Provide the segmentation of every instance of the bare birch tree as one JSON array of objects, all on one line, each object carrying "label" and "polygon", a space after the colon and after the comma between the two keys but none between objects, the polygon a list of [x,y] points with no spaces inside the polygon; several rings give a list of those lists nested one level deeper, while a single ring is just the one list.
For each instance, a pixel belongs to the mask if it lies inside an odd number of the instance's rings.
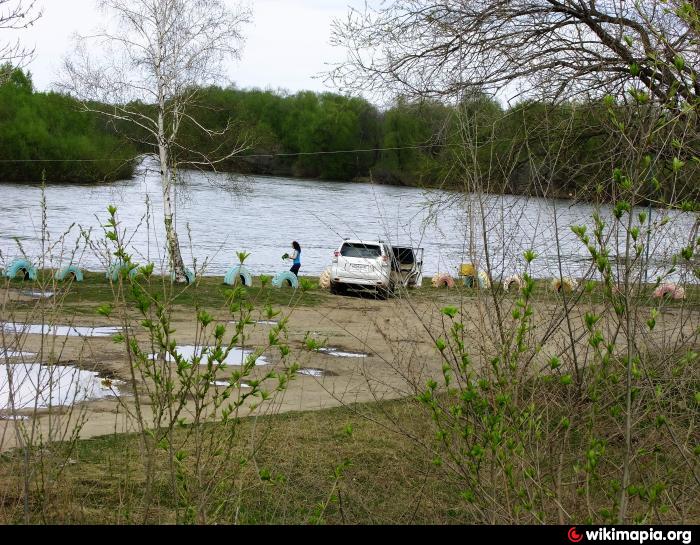
[{"label": "bare birch tree", "polygon": [[142,136],[143,144],[153,148],[159,157],[167,244],[171,267],[178,282],[188,281],[175,226],[173,198],[179,170],[178,152],[187,152],[186,165],[210,168],[242,151],[244,145],[236,145],[214,156],[183,149],[180,142],[180,129],[185,122],[212,136],[221,136],[198,122],[192,108],[196,104],[199,89],[220,79],[225,61],[239,57],[243,41],[241,29],[250,19],[250,10],[245,7],[230,9],[223,0],[100,0],[99,5],[105,13],[106,25],[92,36],[78,36],[74,55],[65,60],[61,87],[81,101],[85,110],[98,113],[115,122],[130,124]]},{"label": "bare birch tree", "polygon": [[670,0],[411,0],[394,0],[363,11],[352,10],[346,20],[335,21],[332,42],[347,50],[347,60],[334,68],[329,77],[339,86],[381,92],[391,90],[410,95],[458,96],[469,88],[495,93],[508,86],[508,93],[550,99],[599,96],[609,93],[619,96],[628,92],[632,84],[655,100],[680,109],[685,104],[695,104],[700,93],[700,51],[697,40],[700,28],[697,12],[698,1]]},{"label": "bare birch tree", "polygon": [[12,65],[18,65],[30,58],[33,53],[33,49],[29,49],[22,46],[19,40],[13,40],[6,38],[7,34],[13,31],[24,30],[31,27],[41,16],[41,11],[36,8],[36,0],[25,1],[21,0],[0,0],[0,32],[2,36],[0,43],[0,64],[8,63]]}]

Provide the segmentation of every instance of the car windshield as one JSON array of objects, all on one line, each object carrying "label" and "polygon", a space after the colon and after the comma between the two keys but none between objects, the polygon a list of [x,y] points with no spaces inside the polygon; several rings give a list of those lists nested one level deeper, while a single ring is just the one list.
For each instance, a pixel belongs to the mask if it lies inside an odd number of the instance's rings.
[{"label": "car windshield", "polygon": [[375,259],[381,257],[381,251],[380,246],[351,243],[347,243],[342,246],[341,253],[342,257],[355,258]]}]

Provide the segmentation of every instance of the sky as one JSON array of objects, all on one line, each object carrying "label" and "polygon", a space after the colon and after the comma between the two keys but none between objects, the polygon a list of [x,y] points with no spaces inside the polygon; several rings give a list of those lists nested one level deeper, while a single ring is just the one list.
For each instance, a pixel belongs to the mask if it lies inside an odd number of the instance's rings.
[{"label": "sky", "polygon": [[[284,89],[291,92],[302,90],[326,91],[332,89],[317,76],[328,69],[327,63],[338,62],[344,58],[344,52],[330,46],[331,23],[334,18],[344,18],[350,7],[363,8],[365,0],[249,0],[253,13],[253,22],[244,29],[246,41],[241,60],[233,62],[229,68],[228,80],[220,84],[234,83],[240,88]],[[44,14],[34,27],[16,35],[26,47],[36,48],[35,56],[29,66],[38,90],[49,90],[58,78],[57,72],[64,56],[70,52],[74,34],[88,34],[100,24],[100,15],[95,0],[38,0]],[[236,0],[225,0],[228,4],[236,5]]]}]

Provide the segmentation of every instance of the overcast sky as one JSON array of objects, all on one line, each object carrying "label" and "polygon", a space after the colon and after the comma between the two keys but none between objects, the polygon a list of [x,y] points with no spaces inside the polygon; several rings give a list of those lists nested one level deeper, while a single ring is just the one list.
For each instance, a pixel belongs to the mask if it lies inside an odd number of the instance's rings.
[{"label": "overcast sky", "polygon": [[[282,88],[292,92],[303,90],[329,90],[322,81],[313,77],[326,70],[326,63],[342,60],[343,52],[329,46],[331,21],[335,18],[345,16],[350,6],[361,8],[365,0],[252,0],[247,3],[253,8],[253,21],[244,31],[247,38],[242,59],[231,66],[229,77],[238,87]],[[96,0],[39,0],[43,10],[43,16],[34,27],[18,35],[26,46],[36,47],[36,55],[29,66],[38,89],[48,90],[56,80],[61,60],[71,49],[72,38],[75,33],[87,34],[99,24],[100,15],[96,7]],[[235,6],[236,0],[225,0]]]}]

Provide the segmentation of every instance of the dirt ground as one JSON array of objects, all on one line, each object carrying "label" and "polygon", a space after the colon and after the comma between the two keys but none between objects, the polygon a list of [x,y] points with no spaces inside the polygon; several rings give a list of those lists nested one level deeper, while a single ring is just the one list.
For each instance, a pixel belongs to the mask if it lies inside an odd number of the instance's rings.
[{"label": "dirt ground", "polygon": [[[441,292],[439,296],[381,301],[359,296],[339,297],[329,296],[316,306],[297,307],[282,314],[289,317],[287,332],[292,353],[287,363],[298,363],[302,368],[322,371],[323,377],[298,375],[286,390],[261,406],[257,414],[316,410],[362,402],[403,398],[416,394],[430,378],[439,379],[443,363],[435,346],[435,339],[450,328],[450,320],[440,311],[447,303],[457,306],[465,319],[469,337],[480,351],[488,348],[496,331],[495,324],[497,320],[477,298],[464,299],[453,293]],[[121,397],[83,403],[71,408],[24,414],[32,417],[26,420],[0,420],[0,451],[11,449],[28,441],[32,443],[71,439],[73,431],[79,423],[79,438],[86,438],[116,433],[138,432],[135,419],[127,415],[136,409],[131,382],[131,368],[125,357],[124,345],[115,344],[111,337],[89,338],[26,335],[21,338],[22,351],[39,353],[37,361],[57,361],[64,365],[71,364],[112,379],[119,385]],[[550,354],[564,347],[572,337],[556,303],[541,304],[537,327],[543,335],[549,328],[556,332],[547,338]],[[174,311],[173,325],[178,346],[198,345],[195,312],[189,307]],[[678,335],[679,331],[697,334],[697,314],[690,319],[669,311],[660,319],[659,335]],[[308,335],[339,351],[366,355],[362,357],[338,357],[329,353],[304,350],[304,340]],[[269,332],[275,325],[259,323],[251,326],[246,347],[266,346]],[[78,314],[69,324],[56,322],[56,325],[119,326],[115,319],[95,317]],[[256,376],[261,376],[271,370],[285,370],[278,350],[273,349],[265,354],[269,365],[256,368]],[[582,325],[586,307],[572,313],[576,322],[575,339],[585,351],[587,336]],[[141,399],[140,408],[147,422],[151,421],[153,412],[149,404]],[[19,313],[12,318],[23,323],[37,323],[35,314],[23,316]],[[218,323],[230,324],[231,317],[222,312],[214,315]],[[231,366],[216,380],[225,380],[236,368]],[[17,346],[4,333],[3,346]],[[138,334],[138,340],[145,344],[149,336],[143,332]],[[15,293],[10,296],[16,301],[29,297]]]},{"label": "dirt ground", "polygon": [[[439,376],[441,365],[434,343],[426,331],[442,327],[442,318],[436,304],[421,303],[414,311],[401,300],[379,301],[368,297],[331,297],[326,303],[312,307],[300,307],[282,314],[289,317],[287,339],[292,351],[288,364],[297,363],[304,369],[323,371],[323,377],[297,375],[286,391],[264,404],[259,411],[276,412],[317,410],[360,402],[401,398],[414,393],[416,385],[425,384],[428,374]],[[0,420],[0,451],[17,447],[21,434],[30,434],[35,445],[39,436],[45,440],[68,440],[77,423],[81,423],[80,438],[136,431],[134,419],[127,417],[127,412],[134,410],[129,364],[124,355],[124,346],[115,344],[111,337],[91,338],[27,335],[21,338],[21,351],[41,354],[37,361],[51,360],[97,372],[119,384],[121,397],[83,403],[71,408],[49,411],[18,411],[19,415],[32,416],[28,421]],[[191,309],[175,310],[173,324],[178,347],[198,344],[195,314]],[[273,324],[260,323],[249,327],[247,346],[265,346]],[[308,334],[331,349],[349,353],[354,357],[339,357],[329,353],[304,350],[304,339]],[[256,376],[285,368],[278,351],[272,349],[264,355],[269,364],[255,369]],[[78,316],[65,325],[98,327],[119,325],[112,319]],[[142,402],[141,408],[147,421],[152,417],[150,407]],[[231,318],[221,313],[217,318],[218,323],[230,324]],[[225,380],[236,367],[230,367],[216,380]],[[14,339],[5,338],[4,346],[16,346]],[[137,338],[145,343],[149,337],[141,332]],[[28,323],[36,323],[27,317]]]}]

